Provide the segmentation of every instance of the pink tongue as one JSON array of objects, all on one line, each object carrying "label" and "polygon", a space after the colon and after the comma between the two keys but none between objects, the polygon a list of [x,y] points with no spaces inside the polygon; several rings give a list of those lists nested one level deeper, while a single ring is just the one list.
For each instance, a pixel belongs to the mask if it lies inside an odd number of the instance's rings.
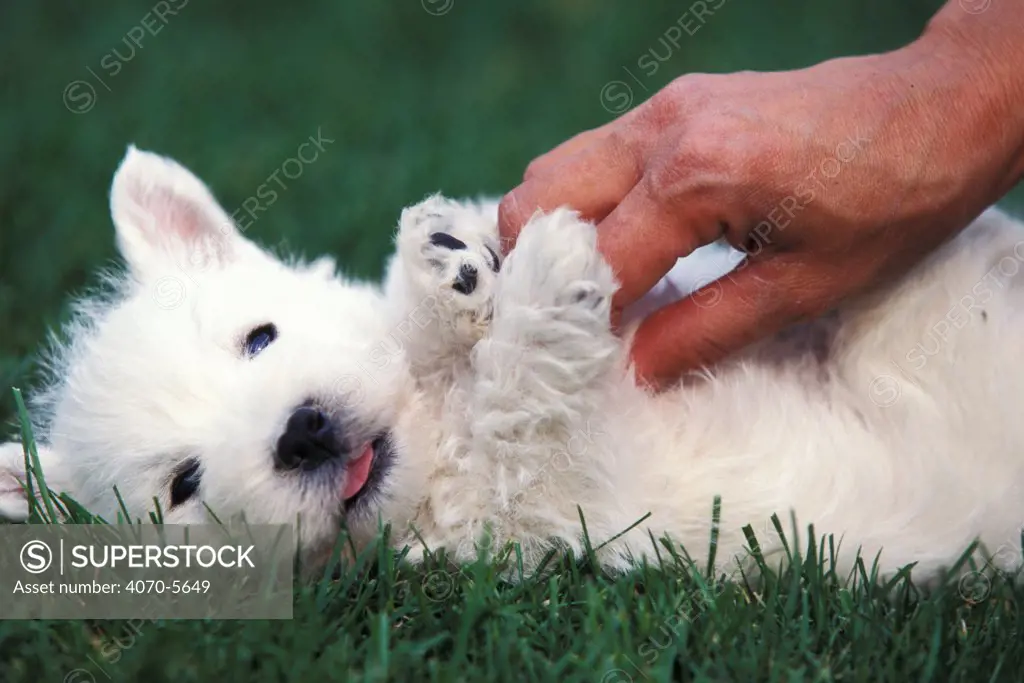
[{"label": "pink tongue", "polygon": [[369,476],[370,470],[374,455],[372,444],[367,444],[361,454],[355,459],[350,462],[347,468],[347,473],[345,486],[343,492],[343,499],[346,500],[356,495],[365,485]]}]

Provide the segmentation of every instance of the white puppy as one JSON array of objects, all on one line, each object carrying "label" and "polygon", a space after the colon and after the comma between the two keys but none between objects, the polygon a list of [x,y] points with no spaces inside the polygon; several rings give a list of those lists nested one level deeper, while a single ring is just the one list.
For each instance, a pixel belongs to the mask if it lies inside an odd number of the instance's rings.
[{"label": "white puppy", "polygon": [[[127,272],[110,277],[111,291],[84,301],[52,363],[53,383],[34,402],[42,461],[51,488],[66,491],[96,514],[116,518],[115,483],[131,513],[145,519],[156,498],[168,522],[201,523],[211,509],[221,518],[243,515],[252,523],[301,521],[302,547],[317,556],[332,545],[343,520],[360,543],[390,522],[398,546],[443,548],[465,560],[475,556],[477,542],[519,542],[528,569],[553,547],[582,551],[585,531],[606,568],[625,569],[635,557],[654,557],[652,538],[670,537],[703,563],[708,551],[714,497],[723,498],[717,556],[723,571],[744,554],[743,526],[752,525],[767,555],[783,551],[768,521],[773,513],[842,540],[839,570],[848,569],[859,549],[869,565],[878,553],[886,574],[915,561],[915,577],[931,577],[979,537],[1004,570],[1020,565],[1024,498],[1024,427],[1015,398],[1024,395],[1024,366],[1017,360],[1024,333],[1024,228],[994,209],[899,283],[802,330],[758,346],[696,383],[654,396],[634,386],[623,344],[609,329],[609,307],[616,280],[596,249],[595,228],[566,209],[535,217],[524,229],[514,252],[501,264],[493,205],[460,204],[436,196],[403,212],[385,287],[336,279],[333,262],[283,263],[244,238],[198,178],[168,159],[131,148],[114,178],[110,206]],[[0,446],[0,512],[12,518],[25,515],[21,445]],[[703,273],[691,259],[689,277],[697,285],[728,268]]]}]

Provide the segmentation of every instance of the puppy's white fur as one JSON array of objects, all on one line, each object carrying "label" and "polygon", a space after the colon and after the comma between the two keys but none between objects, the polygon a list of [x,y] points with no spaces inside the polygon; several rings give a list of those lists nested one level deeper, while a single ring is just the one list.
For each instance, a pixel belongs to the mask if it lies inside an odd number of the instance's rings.
[{"label": "puppy's white fur", "polygon": [[[432,198],[402,213],[395,254],[383,287],[335,278],[333,263],[283,263],[244,238],[198,179],[170,160],[131,148],[114,180],[110,204],[127,272],[111,276],[107,294],[84,301],[52,359],[53,383],[34,400],[43,463],[50,485],[111,520],[116,514],[115,483],[132,514],[144,517],[156,497],[170,522],[203,522],[207,505],[221,517],[243,515],[251,522],[301,522],[303,548],[318,553],[333,542],[343,518],[343,480],[283,474],[272,467],[275,444],[294,408],[312,398],[364,433],[390,431],[395,457],[383,481],[345,520],[360,543],[370,539],[381,521],[393,524],[397,545],[440,547],[469,560],[486,534],[495,547],[516,540],[531,567],[553,546],[583,549],[582,508],[591,542],[605,566],[619,570],[654,552],[650,537],[668,536],[701,560],[710,541],[713,498],[722,496],[718,557],[724,571],[745,554],[742,527],[751,524],[768,555],[783,550],[768,522],[773,512],[842,539],[839,570],[848,569],[858,550],[888,573],[914,562],[914,576],[929,578],[979,538],[1003,570],[1020,565],[1024,493],[1024,428],[1015,399],[1024,393],[1018,347],[1024,334],[1023,226],[993,208],[893,287],[861,299],[830,317],[760,345],[695,382],[656,396],[634,386],[623,344],[609,329],[609,305],[617,282],[596,249],[595,229],[566,209],[533,218],[498,273],[491,268],[498,250],[495,206]],[[21,445],[0,446],[0,514],[25,515]],[[197,496],[172,508],[168,489],[176,465],[197,457],[203,473]],[[676,270],[685,292],[730,268],[697,256]],[[247,358],[240,348],[249,329],[273,322],[280,336],[256,358]],[[472,292],[452,288],[467,265],[477,274]],[[440,231],[466,246],[453,250],[430,239]]]}]

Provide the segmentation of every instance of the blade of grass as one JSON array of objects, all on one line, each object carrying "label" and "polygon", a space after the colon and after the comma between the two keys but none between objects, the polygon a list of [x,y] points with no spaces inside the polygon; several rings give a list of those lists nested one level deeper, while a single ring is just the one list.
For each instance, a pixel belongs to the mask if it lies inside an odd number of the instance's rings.
[{"label": "blade of grass", "polygon": [[[47,523],[57,523],[58,519],[51,498],[51,494],[47,485],[39,457],[38,450],[31,427],[26,407],[20,389],[12,388],[21,430],[22,442],[26,457],[26,478],[29,479],[28,457],[31,458],[32,471],[38,483],[39,497],[42,501],[47,513],[45,518]],[[29,497],[31,511],[31,502],[35,498]]]},{"label": "blade of grass", "polygon": [[710,533],[710,542],[706,573],[707,578],[712,578],[714,573],[714,565],[716,557],[720,531],[721,509],[721,495],[715,495],[713,502],[712,519]]}]

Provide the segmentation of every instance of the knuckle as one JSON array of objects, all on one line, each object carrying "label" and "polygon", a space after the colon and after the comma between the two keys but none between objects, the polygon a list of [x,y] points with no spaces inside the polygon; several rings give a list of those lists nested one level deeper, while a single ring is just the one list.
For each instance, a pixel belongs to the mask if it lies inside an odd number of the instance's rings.
[{"label": "knuckle", "polygon": [[662,205],[672,205],[683,195],[687,193],[693,181],[689,166],[677,163],[674,159],[650,165],[643,176],[642,182],[645,195],[657,204]]},{"label": "knuckle", "polygon": [[648,170],[651,193],[662,199],[685,196],[689,198],[702,197],[735,203],[742,200],[745,192],[758,185],[759,179],[771,177],[771,155],[762,153],[764,146],[730,122],[713,119],[694,120],[686,129],[660,156],[658,163],[651,165]]},{"label": "knuckle", "polygon": [[582,161],[576,170],[597,172],[599,168],[606,170],[600,172],[632,177],[634,182],[639,181],[643,174],[648,152],[644,141],[643,130],[633,125],[620,125],[610,130],[594,148],[594,153]]},{"label": "knuckle", "polygon": [[719,191],[734,177],[735,169],[723,145],[714,135],[700,134],[691,135],[687,134],[671,142],[645,170],[644,182],[646,191],[651,198],[660,203],[674,204],[681,200],[690,199]]},{"label": "knuckle", "polygon": [[609,132],[601,143],[601,158],[607,160],[615,160],[636,159],[639,153],[636,132],[628,127],[616,127]]},{"label": "knuckle", "polygon": [[640,116],[643,121],[658,126],[662,126],[679,119],[686,101],[680,94],[679,89],[671,84],[653,95],[647,102],[640,112]]},{"label": "knuckle", "polygon": [[652,104],[656,104],[665,113],[678,113],[685,109],[692,111],[699,111],[710,102],[715,84],[715,75],[695,73],[685,75],[677,78],[651,98]]}]

